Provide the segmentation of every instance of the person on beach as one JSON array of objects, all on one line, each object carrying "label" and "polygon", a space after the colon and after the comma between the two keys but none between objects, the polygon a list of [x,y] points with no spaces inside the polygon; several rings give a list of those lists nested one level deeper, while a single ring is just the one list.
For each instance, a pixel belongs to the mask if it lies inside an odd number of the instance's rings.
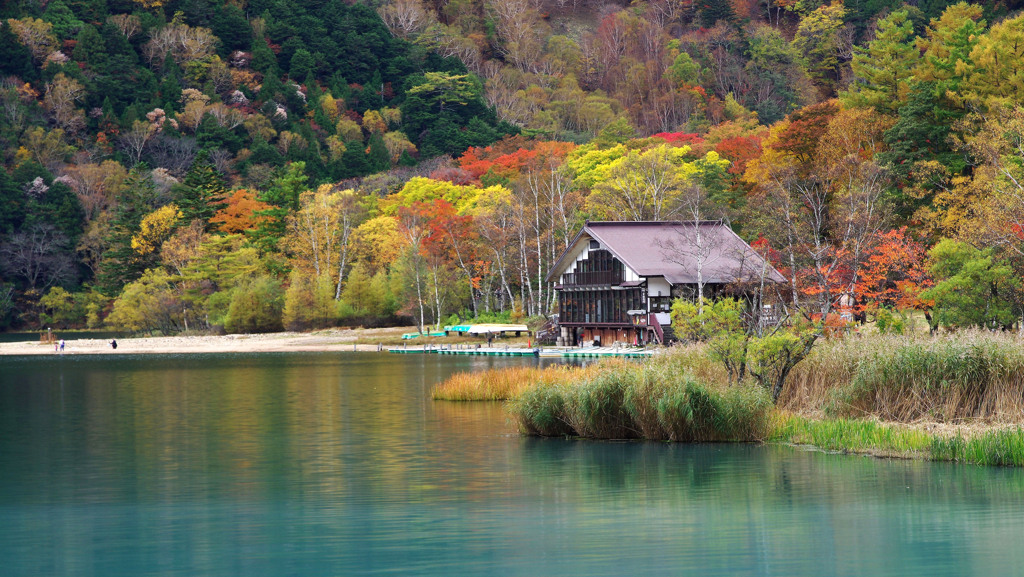
[{"label": "person on beach", "polygon": [[60,352],[63,353],[65,348],[65,343],[64,339],[61,339],[59,346]]},{"label": "person on beach", "polygon": [[118,345],[117,344],[116,339],[115,339],[110,342],[112,349],[116,350]]}]

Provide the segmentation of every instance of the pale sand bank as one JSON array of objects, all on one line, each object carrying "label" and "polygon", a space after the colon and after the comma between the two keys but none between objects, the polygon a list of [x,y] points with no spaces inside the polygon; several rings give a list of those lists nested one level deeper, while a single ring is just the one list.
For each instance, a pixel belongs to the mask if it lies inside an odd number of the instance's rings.
[{"label": "pale sand bank", "polygon": [[[258,352],[333,352],[378,351],[378,344],[366,344],[376,338],[392,340],[404,333],[415,332],[414,326],[379,329],[337,329],[305,333],[292,332],[245,335],[146,337],[116,339],[119,347],[115,350],[110,347],[110,339],[79,339],[66,341],[64,355],[117,354],[156,354]],[[36,342],[0,343],[0,355],[55,355],[54,346]],[[355,344],[355,340],[361,340],[363,344]]]}]

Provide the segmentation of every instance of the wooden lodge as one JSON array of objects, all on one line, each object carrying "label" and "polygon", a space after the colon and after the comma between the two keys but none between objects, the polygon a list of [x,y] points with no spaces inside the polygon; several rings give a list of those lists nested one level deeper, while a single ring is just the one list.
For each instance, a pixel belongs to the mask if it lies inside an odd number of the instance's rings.
[{"label": "wooden lodge", "polygon": [[729,291],[734,294],[753,284],[785,282],[785,278],[721,221],[662,222],[588,222],[555,263],[546,279],[554,284],[558,295],[558,344],[566,346],[589,344],[608,346],[616,342],[633,345],[665,342],[672,300],[679,297],[695,299],[698,293],[698,270],[703,281],[705,298],[711,298]]}]

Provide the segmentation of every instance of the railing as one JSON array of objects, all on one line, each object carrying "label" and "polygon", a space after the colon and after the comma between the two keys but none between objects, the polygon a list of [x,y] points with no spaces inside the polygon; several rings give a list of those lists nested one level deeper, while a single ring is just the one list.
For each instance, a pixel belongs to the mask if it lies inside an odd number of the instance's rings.
[{"label": "railing", "polygon": [[662,327],[660,323],[657,318],[657,313],[649,313],[649,326],[653,327],[659,343],[664,345],[664,332]]},{"label": "railing", "polygon": [[562,284],[565,286],[605,286],[622,284],[624,277],[622,271],[595,271],[591,272],[563,273],[562,277]]}]

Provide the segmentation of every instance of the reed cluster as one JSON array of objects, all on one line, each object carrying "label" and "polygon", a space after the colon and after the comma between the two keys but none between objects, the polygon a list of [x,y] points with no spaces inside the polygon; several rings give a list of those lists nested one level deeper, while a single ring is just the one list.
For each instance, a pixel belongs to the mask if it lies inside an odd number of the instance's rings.
[{"label": "reed cluster", "polygon": [[626,439],[637,438],[680,441],[761,441],[767,437],[771,425],[772,403],[764,390],[751,385],[728,387],[710,386],[701,382],[691,374],[665,362],[649,361],[641,364],[611,363],[600,365],[600,369],[578,374],[577,378],[530,388],[510,401],[508,409],[524,433],[546,436],[571,435],[601,439]]},{"label": "reed cluster", "polygon": [[953,422],[971,419],[1017,423],[1024,412],[1024,341],[1015,335],[965,331],[960,333],[926,337],[887,336],[851,337],[822,343],[790,376],[779,405],[791,411],[806,413],[822,412],[834,416],[874,416],[886,421],[909,422],[924,419]]}]

